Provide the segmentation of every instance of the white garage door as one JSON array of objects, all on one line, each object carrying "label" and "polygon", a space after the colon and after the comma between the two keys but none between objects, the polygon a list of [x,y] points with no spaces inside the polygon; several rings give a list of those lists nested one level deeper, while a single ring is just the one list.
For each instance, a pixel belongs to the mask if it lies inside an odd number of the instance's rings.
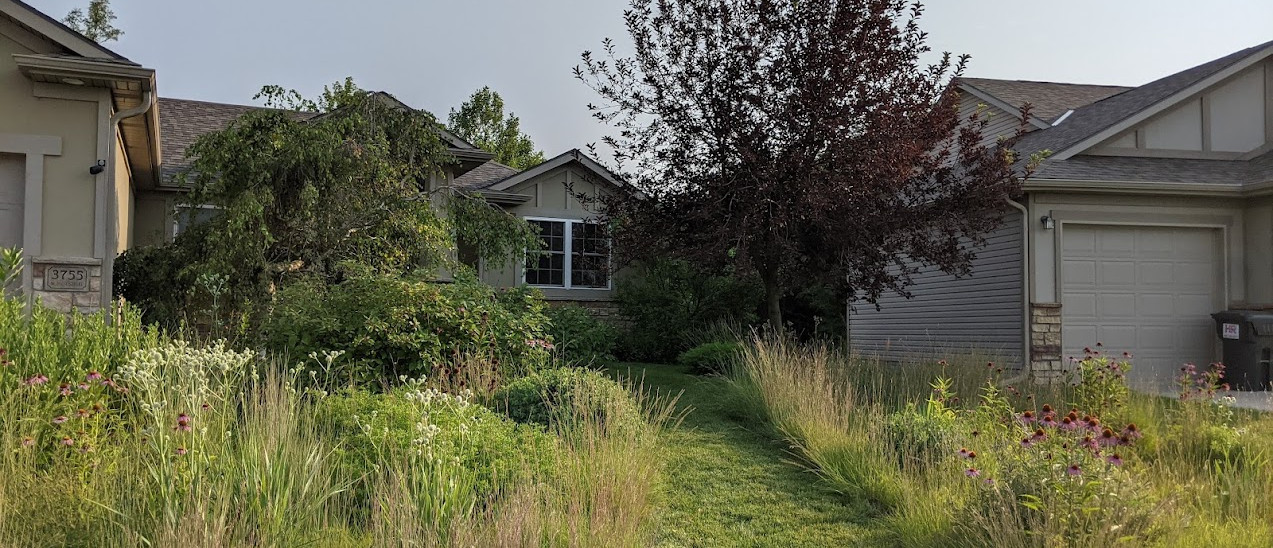
[{"label": "white garage door", "polygon": [[1219,229],[1080,225],[1067,224],[1063,227],[1062,282],[1062,333],[1065,355],[1081,357],[1085,347],[1101,342],[1109,352],[1133,352],[1133,369],[1129,379],[1133,385],[1146,390],[1166,390],[1184,362],[1206,365],[1216,358],[1216,339],[1210,314],[1223,309],[1223,243]]},{"label": "white garage door", "polygon": [[23,230],[25,182],[24,155],[0,154],[0,246],[9,247],[23,245]]}]

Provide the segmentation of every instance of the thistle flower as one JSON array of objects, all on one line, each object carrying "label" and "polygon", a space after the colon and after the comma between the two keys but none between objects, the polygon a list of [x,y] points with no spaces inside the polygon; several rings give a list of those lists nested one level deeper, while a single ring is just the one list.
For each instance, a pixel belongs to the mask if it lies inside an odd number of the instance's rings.
[{"label": "thistle flower", "polygon": [[1070,476],[1079,476],[1082,472],[1080,466],[1076,463],[1071,465],[1066,469],[1066,474]]},{"label": "thistle flower", "polygon": [[981,476],[981,472],[975,468],[971,467],[963,471],[967,477],[974,478]]},{"label": "thistle flower", "polygon": [[1119,454],[1115,453],[1106,457],[1106,461],[1110,464],[1114,466],[1123,466],[1123,460]]},{"label": "thistle flower", "polygon": [[58,416],[51,420],[53,424],[60,425],[66,423],[69,419],[65,416]]}]

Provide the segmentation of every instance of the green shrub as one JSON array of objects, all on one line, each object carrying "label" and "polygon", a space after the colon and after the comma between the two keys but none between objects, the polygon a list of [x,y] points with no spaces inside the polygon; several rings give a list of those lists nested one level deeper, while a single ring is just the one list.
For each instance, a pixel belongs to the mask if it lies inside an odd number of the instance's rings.
[{"label": "green shrub", "polygon": [[594,371],[575,368],[557,368],[537,372],[509,383],[494,395],[495,405],[516,422],[569,427],[569,421],[584,417],[595,418],[607,428],[616,430],[637,426],[643,422],[640,410],[628,391],[617,382]]},{"label": "green shrub", "polygon": [[890,445],[898,456],[898,464],[903,468],[927,469],[944,460],[948,460],[955,450],[954,445],[956,419],[952,414],[943,412],[922,412],[913,404],[908,404],[904,410],[889,415],[885,423],[884,431]]},{"label": "green shrub", "polygon": [[630,322],[621,339],[621,357],[635,361],[669,361],[692,346],[687,337],[696,329],[720,322],[750,324],[756,321],[756,311],[762,299],[759,285],[751,280],[741,279],[729,272],[721,273],[704,272],[687,262],[670,260],[647,265],[642,275],[633,277],[617,287],[616,299],[623,317]]},{"label": "green shrub", "polygon": [[365,379],[429,376],[460,355],[484,355],[495,361],[507,374],[518,374],[547,359],[547,321],[539,294],[531,289],[497,290],[479,282],[470,274],[459,274],[453,284],[406,279],[397,275],[359,271],[334,286],[312,279],[296,282],[281,290],[265,331],[269,348],[298,357],[331,349],[344,349],[346,366],[351,368],[350,376]]},{"label": "green shrub", "polygon": [[[512,486],[529,473],[541,471],[550,464],[555,441],[540,429],[515,423],[484,407],[471,403],[465,398],[414,385],[399,388],[387,393],[374,393],[361,389],[352,389],[324,398],[317,414],[334,440],[339,440],[338,459],[352,477],[373,478],[381,472],[384,465],[418,450],[438,459],[457,459],[464,470],[470,471],[476,497],[495,495],[498,488]],[[369,482],[355,490],[364,496]]]},{"label": "green shrub", "polygon": [[698,374],[719,374],[727,372],[728,368],[739,358],[743,351],[743,347],[741,343],[729,341],[717,341],[703,344],[681,353],[677,361],[681,364],[689,367]]},{"label": "green shrub", "polygon": [[563,362],[575,366],[614,361],[614,352],[618,332],[613,326],[595,318],[587,309],[574,305],[547,307],[546,314],[550,324],[549,332],[559,357]]}]

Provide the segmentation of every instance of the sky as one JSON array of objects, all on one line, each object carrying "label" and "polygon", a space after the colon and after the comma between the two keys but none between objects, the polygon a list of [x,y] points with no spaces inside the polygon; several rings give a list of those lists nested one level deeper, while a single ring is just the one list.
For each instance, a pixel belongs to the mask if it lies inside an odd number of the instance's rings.
[{"label": "sky", "polygon": [[[604,37],[627,43],[622,17],[627,0],[213,0],[112,0],[124,36],[107,47],[156,71],[160,96],[253,105],[252,97],[264,84],[277,84],[313,97],[327,84],[352,76],[361,88],[388,91],[411,106],[428,110],[441,118],[485,84],[502,94],[508,109],[520,116],[524,130],[549,157],[599,140],[608,129],[590,117],[585,105],[596,97],[570,72],[584,50],[598,50]],[[1273,41],[1273,0],[930,0],[921,21],[933,50],[972,55],[967,76],[1101,84],[1139,85],[1256,44]],[[25,0],[56,18],[89,0]]]}]

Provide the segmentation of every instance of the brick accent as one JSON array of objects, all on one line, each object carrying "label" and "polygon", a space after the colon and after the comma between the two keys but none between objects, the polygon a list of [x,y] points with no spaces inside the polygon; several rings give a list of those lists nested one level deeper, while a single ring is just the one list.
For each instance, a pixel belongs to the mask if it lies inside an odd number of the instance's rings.
[{"label": "brick accent", "polygon": [[1047,384],[1061,382],[1066,374],[1065,364],[1062,355],[1061,324],[1061,303],[1032,303],[1031,308],[1030,335],[1030,369],[1036,382]]},{"label": "brick accent", "polygon": [[[92,259],[37,259],[32,262],[32,296],[45,306],[69,314],[73,309],[83,313],[94,313],[102,310],[102,269],[100,261]],[[55,290],[46,288],[45,277],[48,267],[73,266],[86,268],[89,273],[88,289],[84,291]]]}]

